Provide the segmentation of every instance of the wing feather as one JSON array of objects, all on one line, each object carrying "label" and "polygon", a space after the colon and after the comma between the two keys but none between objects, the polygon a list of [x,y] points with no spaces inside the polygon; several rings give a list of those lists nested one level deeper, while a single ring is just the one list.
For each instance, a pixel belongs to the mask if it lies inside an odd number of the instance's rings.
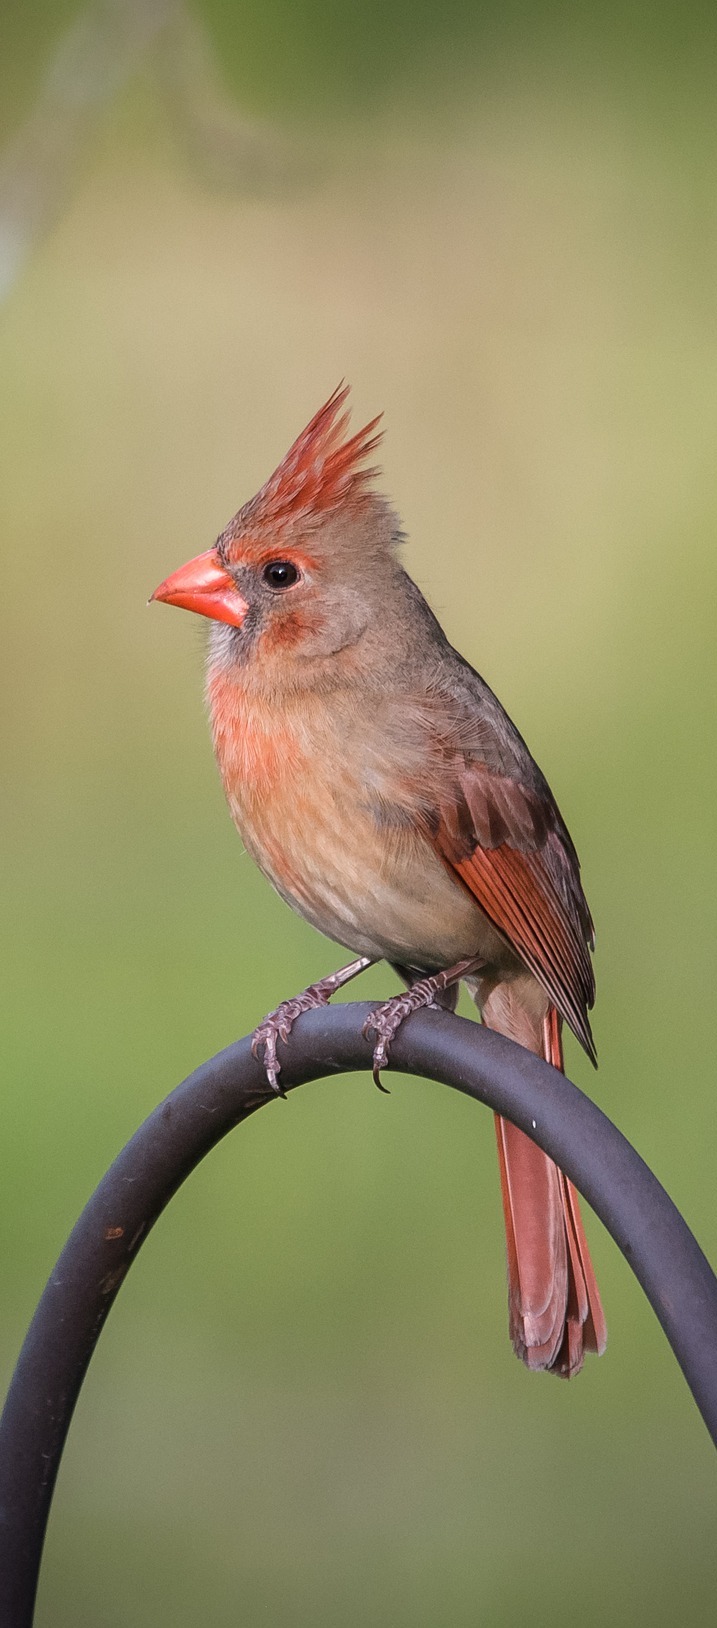
[{"label": "wing feather", "polygon": [[433,839],[442,857],[474,895],[487,916],[542,985],[550,999],[595,1063],[596,1052],[587,1014],[594,1001],[594,979],[589,949],[593,929],[580,881],[578,858],[547,786],[527,787],[476,762],[463,766],[455,793],[439,810]]}]

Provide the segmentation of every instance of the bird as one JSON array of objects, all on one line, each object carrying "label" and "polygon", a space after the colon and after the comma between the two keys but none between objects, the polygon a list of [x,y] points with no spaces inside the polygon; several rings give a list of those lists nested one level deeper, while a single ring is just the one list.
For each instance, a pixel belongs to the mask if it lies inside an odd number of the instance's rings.
[{"label": "bird", "polygon": [[[278,1040],[287,1042],[298,1014],[320,1005],[374,962],[387,960],[407,989],[378,1007],[368,1019],[377,1084],[397,1029],[411,1011],[437,1004],[454,1008],[461,982],[469,989],[482,1022],[563,1070],[562,1025],[567,1024],[595,1064],[596,1054],[588,1013],[594,1002],[593,931],[577,854],[552,792],[518,730],[487,683],[455,649],[401,559],[404,536],[398,515],[376,486],[380,470],[370,461],[382,438],[380,415],[351,435],[348,385],[341,384],[311,419],[260,491],[240,508],[211,547],[162,581],[150,598],[194,611],[209,619],[206,692],[214,749],[230,812],[248,851],[280,896],[316,929],[352,952],[352,962],[277,1007],[253,1033],[272,1090],[281,1092]],[[580,1370],[586,1352],[604,1352],[606,1325],[575,1189],[563,1172],[517,1126],[495,1116],[507,1250],[509,1329],[514,1350],[528,1368],[570,1378]]]}]

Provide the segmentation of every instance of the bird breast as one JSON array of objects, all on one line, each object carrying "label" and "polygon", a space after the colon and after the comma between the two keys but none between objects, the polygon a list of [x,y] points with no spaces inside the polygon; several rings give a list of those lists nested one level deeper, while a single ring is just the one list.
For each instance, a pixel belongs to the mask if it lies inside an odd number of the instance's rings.
[{"label": "bird breast", "polygon": [[504,955],[504,945],[470,894],[450,874],[411,814],[406,797],[393,802],[402,782],[394,754],[372,735],[370,714],[362,729],[360,717],[328,697],[300,696],[273,708],[221,672],[209,676],[208,692],[215,749],[231,814],[252,857],[285,901],[323,933],[356,952],[433,969],[472,955]]}]

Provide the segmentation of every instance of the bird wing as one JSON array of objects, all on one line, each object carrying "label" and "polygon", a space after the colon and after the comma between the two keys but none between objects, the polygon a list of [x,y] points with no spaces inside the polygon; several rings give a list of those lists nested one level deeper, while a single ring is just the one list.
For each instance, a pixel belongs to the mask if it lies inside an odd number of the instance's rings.
[{"label": "bird wing", "polygon": [[589,947],[593,942],[592,924],[580,881],[576,852],[546,784],[528,786],[479,762],[466,761],[458,767],[451,794],[437,810],[432,837],[441,858],[469,889],[489,919],[544,988],[547,995],[595,1063],[596,1053],[587,1013],[594,1003],[595,986]]}]

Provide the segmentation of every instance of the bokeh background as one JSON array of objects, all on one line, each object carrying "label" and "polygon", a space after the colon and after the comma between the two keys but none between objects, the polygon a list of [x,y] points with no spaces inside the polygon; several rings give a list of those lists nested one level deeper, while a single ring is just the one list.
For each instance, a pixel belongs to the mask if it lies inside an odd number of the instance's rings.
[{"label": "bokeh background", "polygon": [[[407,560],[454,640],[499,692],[547,773],[577,839],[598,930],[597,1077],[568,1041],[568,1067],[637,1144],[716,1258],[714,1031],[715,668],[717,348],[715,10],[692,3],[504,4],[393,0],[208,0],[197,6],[8,2],[1,18],[0,319],[3,1007],[0,1209],[0,1355],[6,1380],[43,1281],[90,1190],[137,1123],[193,1066],[254,1025],[265,1010],[337,964],[337,951],[291,915],[242,855],[214,771],[202,702],[203,627],[145,599],[160,578],[210,542],[342,376],[352,381],[358,422],[385,408],[384,480],[411,535]],[[672,1356],[630,1272],[592,1216],[588,1220],[610,1325],[609,1354],[569,1387],[525,1373],[507,1346],[502,1231],[492,1124],[473,1104],[431,1083],[397,1079],[386,1098],[364,1076],[315,1085],[263,1112],[205,1161],[160,1221],[123,1290],[91,1368],[60,1476],[40,1594],[38,1628],[231,1628],[238,1623],[393,1628],[703,1624],[714,1620],[717,1497],[712,1450]],[[379,969],[364,980],[361,998],[391,992],[392,974]]]}]

